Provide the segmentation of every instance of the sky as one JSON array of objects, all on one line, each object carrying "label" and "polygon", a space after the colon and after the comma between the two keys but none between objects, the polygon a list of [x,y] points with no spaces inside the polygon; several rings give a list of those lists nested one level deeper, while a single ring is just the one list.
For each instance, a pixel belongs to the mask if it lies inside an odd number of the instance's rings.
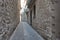
[{"label": "sky", "polygon": [[21,5],[22,9],[24,6],[25,8],[26,2],[25,0],[21,0]]}]

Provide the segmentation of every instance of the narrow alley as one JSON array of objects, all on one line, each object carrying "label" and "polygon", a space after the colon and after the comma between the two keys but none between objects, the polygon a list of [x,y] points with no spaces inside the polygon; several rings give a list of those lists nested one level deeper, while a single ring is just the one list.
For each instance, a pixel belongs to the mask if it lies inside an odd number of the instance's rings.
[{"label": "narrow alley", "polygon": [[22,22],[18,24],[18,26],[11,37],[10,40],[45,40],[33,29],[32,28],[27,22]]},{"label": "narrow alley", "polygon": [[0,0],[0,40],[60,40],[60,0]]}]

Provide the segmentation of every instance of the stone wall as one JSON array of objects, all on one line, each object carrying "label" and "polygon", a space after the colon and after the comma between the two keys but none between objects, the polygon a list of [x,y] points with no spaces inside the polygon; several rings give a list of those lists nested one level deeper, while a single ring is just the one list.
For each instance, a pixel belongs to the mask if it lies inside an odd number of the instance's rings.
[{"label": "stone wall", "polygon": [[[60,28],[60,24],[59,19],[60,21],[59,15],[60,11],[59,13],[60,8],[59,4],[60,6],[60,0],[36,0],[36,1],[33,5],[35,4],[36,6],[36,18],[33,18],[34,14],[33,6],[29,9],[32,10],[32,14],[31,12],[32,16],[32,27],[40,34],[45,38],[47,39],[45,40],[60,40],[60,30],[59,32]],[[28,14],[28,21],[30,24],[30,11]]]},{"label": "stone wall", "polygon": [[18,1],[21,2],[18,0],[0,0],[0,40],[8,40],[10,36],[16,27],[19,22],[19,12],[20,8],[19,10],[18,7],[20,3],[18,5]]}]

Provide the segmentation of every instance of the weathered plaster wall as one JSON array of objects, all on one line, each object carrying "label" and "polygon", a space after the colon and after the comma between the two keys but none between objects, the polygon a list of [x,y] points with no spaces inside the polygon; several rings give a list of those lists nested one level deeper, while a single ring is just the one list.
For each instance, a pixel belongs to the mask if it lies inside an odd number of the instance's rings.
[{"label": "weathered plaster wall", "polygon": [[[18,7],[20,3],[18,1],[20,0],[0,0],[0,40],[8,40],[8,38],[9,38],[11,34],[14,30],[19,22],[19,12],[20,8],[19,10]],[[19,3],[19,4],[18,5],[18,3]]]}]

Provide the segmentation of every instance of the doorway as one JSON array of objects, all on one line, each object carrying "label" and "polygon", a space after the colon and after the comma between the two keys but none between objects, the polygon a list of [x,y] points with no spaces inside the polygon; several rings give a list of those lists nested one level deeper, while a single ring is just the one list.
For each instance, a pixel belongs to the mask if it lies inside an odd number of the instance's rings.
[{"label": "doorway", "polygon": [[32,9],[30,12],[30,24],[32,27]]}]

